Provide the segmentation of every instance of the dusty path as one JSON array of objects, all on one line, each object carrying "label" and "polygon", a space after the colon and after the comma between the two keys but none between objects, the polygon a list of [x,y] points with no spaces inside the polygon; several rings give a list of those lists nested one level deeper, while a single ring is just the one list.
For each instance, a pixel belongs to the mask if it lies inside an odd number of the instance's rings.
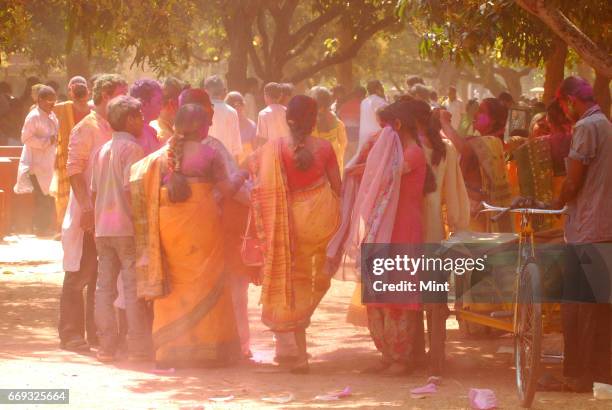
[{"label": "dusty path", "polygon": [[[196,408],[219,409],[282,408],[290,409],[329,408],[396,408],[417,409],[421,408],[452,409],[468,408],[467,392],[470,387],[490,388],[495,391],[502,409],[518,408],[510,355],[496,353],[499,347],[512,345],[509,337],[492,340],[461,340],[455,322],[449,318],[449,370],[438,393],[423,399],[412,399],[408,390],[426,383],[426,372],[417,372],[407,377],[395,378],[359,374],[359,370],[375,363],[378,357],[365,328],[357,328],[345,322],[346,309],[354,284],[333,281],[332,288],[315,314],[309,332],[310,351],[313,356],[311,374],[304,376],[266,372],[261,365],[243,364],[231,368],[206,370],[183,370],[164,376],[153,374],[151,364],[134,365],[123,361],[110,366],[98,363],[93,357],[61,351],[57,347],[56,324],[58,312],[58,300],[63,276],[60,263],[61,249],[58,242],[22,238],[8,238],[8,242],[0,246],[0,388],[70,388],[70,405],[38,406],[27,405],[13,406],[17,409],[43,408],[106,409],[186,409]],[[610,402],[595,401],[590,394],[538,393],[533,408],[568,409],[610,409]],[[250,309],[253,350],[257,361],[271,364],[272,348],[271,336],[258,320],[258,288],[250,287]],[[334,402],[313,401],[314,396],[346,387],[352,388],[353,396]],[[295,399],[285,404],[271,404],[261,401],[262,397],[292,393]],[[209,398],[235,396],[231,401],[217,403]],[[550,368],[558,373],[561,366],[555,365]],[[0,405],[1,409],[12,407]]]}]

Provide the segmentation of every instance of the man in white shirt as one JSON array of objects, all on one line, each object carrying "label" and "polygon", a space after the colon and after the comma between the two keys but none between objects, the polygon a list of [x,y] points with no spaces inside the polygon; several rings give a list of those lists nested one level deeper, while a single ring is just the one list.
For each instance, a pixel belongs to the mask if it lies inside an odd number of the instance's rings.
[{"label": "man in white shirt", "polygon": [[222,142],[235,159],[238,159],[242,153],[242,148],[238,115],[236,111],[230,106],[223,101],[227,92],[224,81],[218,75],[214,75],[205,79],[203,83],[203,87],[210,96],[214,107],[213,121],[209,131],[210,136],[214,137]]},{"label": "man in white shirt", "polygon": [[[67,174],[70,179],[71,188],[67,211],[62,225],[62,245],[64,253],[63,264],[65,273],[60,301],[60,314],[58,328],[62,349],[73,351],[89,351],[89,346],[98,344],[94,317],[94,302],[97,274],[97,255],[94,237],[95,223],[94,203],[90,184],[93,167],[94,157],[101,146],[111,139],[112,129],[107,120],[107,107],[110,100],[117,96],[126,94],[128,90],[127,83],[121,76],[114,74],[102,74],[97,77],[92,90],[94,109],[73,128],[70,134],[66,167]],[[83,291],[87,287],[86,301],[83,300]],[[84,339],[86,332],[88,344]]]},{"label": "man in white shirt", "polygon": [[33,222],[35,233],[45,235],[53,232],[54,199],[48,194],[54,170],[58,130],[58,120],[53,110],[56,100],[56,94],[52,87],[44,86],[39,89],[36,107],[30,111],[26,118],[22,129],[21,138],[24,146],[21,158],[21,163],[27,166],[33,189],[35,207]]},{"label": "man in white shirt", "polygon": [[380,81],[378,80],[370,80],[367,84],[368,97],[362,100],[360,107],[360,118],[359,141],[359,147],[361,147],[368,137],[377,132],[381,129],[377,117],[376,113],[378,109],[387,105],[388,104],[385,98],[384,89]]},{"label": "man in white shirt", "polygon": [[283,95],[283,88],[281,84],[270,82],[264,88],[264,99],[267,106],[258,114],[257,129],[256,133],[257,137],[257,145],[262,145],[269,140],[289,136],[289,129],[286,120],[286,108],[280,103]]},{"label": "man in white shirt", "polygon": [[465,106],[462,100],[457,97],[457,92],[456,87],[450,86],[448,90],[448,98],[445,102],[446,109],[451,113],[451,124],[454,129],[459,129],[462,117],[465,111]]}]

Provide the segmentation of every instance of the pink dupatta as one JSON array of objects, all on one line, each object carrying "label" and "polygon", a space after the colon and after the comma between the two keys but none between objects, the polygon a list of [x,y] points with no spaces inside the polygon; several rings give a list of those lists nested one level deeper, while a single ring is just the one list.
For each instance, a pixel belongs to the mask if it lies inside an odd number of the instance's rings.
[{"label": "pink dupatta", "polygon": [[[345,177],[342,195],[342,217],[340,227],[330,242],[327,249],[327,256],[333,257],[341,253],[354,259],[359,264],[361,243],[388,243],[391,239],[397,208],[403,165],[403,150],[398,134],[390,127],[385,127],[372,148],[367,158],[364,172],[360,184],[355,176]],[[354,272],[347,273],[343,270],[336,274],[336,279],[359,281],[359,274]],[[346,166],[352,166],[358,155]]]}]

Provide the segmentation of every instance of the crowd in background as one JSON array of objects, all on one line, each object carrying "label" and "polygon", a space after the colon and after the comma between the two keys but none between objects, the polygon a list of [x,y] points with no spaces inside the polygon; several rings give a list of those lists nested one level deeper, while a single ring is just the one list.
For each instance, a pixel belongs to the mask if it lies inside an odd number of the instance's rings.
[{"label": "crowd in background", "polygon": [[[295,95],[290,84],[268,83],[262,88],[250,79],[247,92],[228,91],[222,77],[211,76],[194,88],[171,76],[163,81],[142,78],[129,85],[119,75],[103,74],[89,80],[77,76],[68,81],[67,100],[62,102],[56,86],[29,84],[23,97],[15,98],[3,82],[0,121],[4,143],[18,140],[25,144],[15,191],[35,193],[35,232],[52,236],[61,227],[65,275],[60,303],[59,336],[63,349],[83,352],[96,345],[98,359],[109,363],[125,350],[132,360],[155,360],[159,367],[189,367],[227,364],[250,355],[247,291],[250,283],[261,286],[262,321],[274,334],[277,361],[295,373],[309,372],[306,330],[345,254],[358,261],[361,243],[439,243],[455,231],[510,232],[517,230],[509,216],[494,222],[478,213],[482,201],[507,207],[516,196],[527,194],[554,207],[571,206],[565,229],[567,243],[612,242],[612,219],[604,208],[612,199],[612,174],[607,164],[612,156],[612,126],[594,101],[592,87],[577,76],[565,79],[554,101],[547,106],[530,101],[529,122],[516,127],[508,122],[513,110],[522,105],[507,92],[481,100],[462,101],[452,85],[442,98],[418,76],[406,80],[407,92],[389,99],[380,80],[373,80],[349,93],[341,87],[316,86],[303,95]],[[445,322],[449,312],[444,294],[438,304],[406,299],[401,305],[368,305],[364,309],[356,299],[350,309],[368,328],[383,360],[368,371],[400,374],[428,363],[433,376],[444,372]],[[610,347],[600,341],[610,339],[609,305],[593,304],[593,308],[570,309],[565,313],[567,374],[575,391],[596,380],[609,381]],[[551,163],[551,185],[542,191],[537,170],[544,163]],[[546,146],[547,162],[525,154],[533,145]],[[429,350],[426,354],[423,314],[429,320]],[[609,366],[592,364],[593,354]],[[578,359],[579,344],[584,342],[581,349],[589,357]],[[551,219],[543,229],[559,223]],[[266,107],[257,107],[261,96]]]}]

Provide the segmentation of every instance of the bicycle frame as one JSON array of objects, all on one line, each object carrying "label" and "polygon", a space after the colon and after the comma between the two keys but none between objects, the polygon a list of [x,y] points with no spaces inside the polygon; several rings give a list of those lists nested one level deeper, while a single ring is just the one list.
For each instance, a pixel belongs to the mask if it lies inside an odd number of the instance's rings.
[{"label": "bicycle frame", "polygon": [[521,208],[499,207],[482,202],[483,210],[480,212],[498,212],[497,217],[507,213],[519,213],[521,216],[521,220],[519,236],[519,247],[518,258],[516,268],[515,286],[516,292],[513,310],[513,333],[517,335],[518,329],[517,330],[518,323],[517,319],[518,315],[518,305],[520,302],[518,299],[519,294],[518,290],[521,272],[525,263],[530,259],[535,257],[535,250],[534,231],[532,221],[533,215],[560,215],[567,212],[567,206],[560,210],[554,210],[531,208]]}]

